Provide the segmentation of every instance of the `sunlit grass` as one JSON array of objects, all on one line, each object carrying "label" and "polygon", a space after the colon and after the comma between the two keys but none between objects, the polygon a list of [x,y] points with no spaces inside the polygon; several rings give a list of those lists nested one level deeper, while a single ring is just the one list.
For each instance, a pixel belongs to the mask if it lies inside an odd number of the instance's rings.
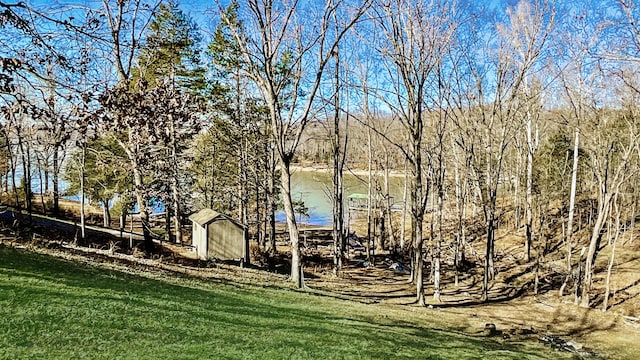
[{"label": "sunlit grass", "polygon": [[0,246],[0,359],[53,358],[101,358],[198,359],[213,358],[270,359],[275,358],[314,359],[350,358],[365,359],[430,358],[453,359],[476,358],[557,358],[564,355],[545,348],[536,343],[502,344],[492,340],[451,332],[430,329],[428,324],[372,315],[376,307],[291,291],[183,279],[154,279],[76,263]]}]

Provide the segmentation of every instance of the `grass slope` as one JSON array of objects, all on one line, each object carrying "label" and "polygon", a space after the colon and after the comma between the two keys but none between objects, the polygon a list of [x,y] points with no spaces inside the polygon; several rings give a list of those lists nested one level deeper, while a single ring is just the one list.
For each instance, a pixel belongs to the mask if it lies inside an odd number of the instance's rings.
[{"label": "grass slope", "polygon": [[488,339],[428,328],[428,324],[397,319],[393,316],[378,316],[376,307],[291,291],[177,278],[151,278],[67,261],[0,245],[0,359],[47,358],[133,358],[166,359],[239,358],[245,359],[294,358],[347,358],[370,359],[425,358],[458,359],[473,358],[510,359],[560,358],[567,355],[553,351],[533,342],[503,344]]}]

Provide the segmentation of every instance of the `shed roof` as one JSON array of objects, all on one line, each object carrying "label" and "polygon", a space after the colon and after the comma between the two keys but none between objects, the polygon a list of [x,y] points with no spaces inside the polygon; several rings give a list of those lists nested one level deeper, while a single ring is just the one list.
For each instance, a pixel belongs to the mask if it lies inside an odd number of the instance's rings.
[{"label": "shed roof", "polygon": [[188,217],[189,219],[195,223],[200,224],[198,225],[203,226],[215,221],[220,220],[227,220],[233,223],[239,227],[245,227],[233,219],[223,214],[219,213],[214,210],[208,208],[204,208]]}]

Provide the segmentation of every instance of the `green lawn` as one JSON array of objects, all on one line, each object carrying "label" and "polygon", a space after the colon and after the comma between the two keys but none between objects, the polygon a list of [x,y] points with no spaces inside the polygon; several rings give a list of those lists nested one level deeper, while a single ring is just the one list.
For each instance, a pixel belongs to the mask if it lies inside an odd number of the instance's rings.
[{"label": "green lawn", "polygon": [[65,358],[208,359],[229,358],[246,359],[320,359],[343,358],[367,359],[428,358],[456,359],[471,358],[556,358],[567,355],[545,348],[535,342],[502,344],[488,339],[428,328],[430,324],[377,316],[375,305],[365,305],[291,291],[184,279],[155,279],[62,260],[0,245],[0,359]]}]

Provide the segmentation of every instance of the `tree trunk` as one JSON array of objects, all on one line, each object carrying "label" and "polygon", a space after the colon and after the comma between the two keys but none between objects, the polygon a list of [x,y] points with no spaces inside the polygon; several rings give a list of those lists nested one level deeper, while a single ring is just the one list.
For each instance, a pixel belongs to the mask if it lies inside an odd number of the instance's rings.
[{"label": "tree trunk", "polygon": [[435,209],[435,241],[433,255],[434,289],[433,298],[437,303],[441,302],[441,283],[442,269],[441,265],[442,259],[443,223],[443,211],[445,192],[445,177],[446,173],[445,152],[443,139],[445,135],[446,119],[440,114],[440,123],[437,128],[440,129],[438,135],[437,160],[436,166],[433,171],[435,175],[435,188],[437,192],[435,195],[437,196]]},{"label": "tree trunk", "polygon": [[59,151],[58,146],[55,145],[53,155],[53,212],[54,216],[58,216],[60,211],[59,206],[59,175],[60,171],[59,167],[58,152]]},{"label": "tree trunk", "polygon": [[245,223],[246,215],[246,188],[245,167],[243,155],[243,144],[244,140],[240,138],[240,143],[238,147],[238,152],[236,161],[238,162],[238,213],[237,217],[239,222]]},{"label": "tree trunk", "polygon": [[291,280],[300,288],[304,287],[302,275],[302,259],[299,241],[299,232],[297,223],[295,218],[295,214],[291,194],[291,183],[290,164],[289,160],[281,158],[280,157],[281,173],[281,185],[282,199],[289,232],[292,259],[291,266]]},{"label": "tree trunk", "polygon": [[486,302],[489,300],[488,290],[489,288],[489,280],[494,278],[492,261],[493,253],[494,234],[495,232],[494,225],[495,221],[495,217],[494,215],[495,209],[492,208],[488,210],[487,219],[487,239],[485,257],[484,271],[483,282],[483,291],[482,300]]},{"label": "tree trunk", "polygon": [[373,188],[372,190],[373,182],[373,177],[372,173],[373,169],[373,150],[371,129],[368,126],[367,131],[367,138],[368,160],[368,168],[367,207],[367,242],[366,249],[367,253],[366,257],[367,261],[370,261],[371,249],[372,230],[372,226]]},{"label": "tree trunk", "polygon": [[165,233],[164,240],[167,241],[171,241],[172,231],[171,233],[172,212],[172,206],[168,204],[165,206],[164,213],[165,223],[164,221],[165,229]]},{"label": "tree trunk", "polygon": [[121,234],[124,229],[126,225],[126,220],[127,214],[125,209],[123,209],[122,212],[119,217],[119,227],[121,232]]},{"label": "tree trunk", "polygon": [[390,170],[389,153],[385,146],[385,168],[384,179],[385,195],[386,203],[385,201],[386,208],[385,210],[387,223],[386,230],[385,234],[387,235],[385,239],[388,247],[391,246],[395,249],[397,245],[397,239],[396,239],[392,213],[392,208],[390,192],[390,176],[389,172]]},{"label": "tree trunk", "polygon": [[105,228],[109,228],[111,224],[111,216],[109,206],[110,208],[110,200],[106,199],[102,201],[103,203],[103,225]]},{"label": "tree trunk", "polygon": [[610,295],[611,285],[610,287],[612,269],[614,264],[617,239],[618,236],[616,234],[616,238],[613,240],[610,260],[607,269],[607,271],[605,293],[603,301],[603,307],[601,311],[606,312],[608,308],[608,300]]},{"label": "tree trunk", "polygon": [[[3,129],[3,134],[5,138],[7,145],[8,156],[9,162],[9,167],[11,174],[11,183],[14,196],[15,206],[19,208],[20,204],[17,186],[16,181],[17,157],[17,153],[15,159],[13,152],[12,154],[11,144],[4,128]],[[6,182],[8,188],[9,178]]]},{"label": "tree trunk", "polygon": [[454,162],[454,173],[456,210],[457,218],[457,230],[455,238],[454,249],[454,285],[459,287],[460,257],[460,253],[462,233],[462,225],[463,221],[462,216],[462,204],[461,185],[461,181],[459,172],[459,164],[456,158]]},{"label": "tree trunk", "polygon": [[[412,205],[411,212],[410,233],[411,249],[412,253],[410,257],[411,259],[411,270],[410,275],[409,282],[415,284],[416,282],[416,260],[415,262],[416,256],[416,243],[417,229],[418,225],[413,215],[413,205]],[[413,195],[410,196],[413,197]],[[419,225],[422,226],[422,224]]]},{"label": "tree trunk", "polygon": [[[181,210],[178,178],[179,166],[178,152],[175,125],[175,121],[172,116],[169,121],[171,134],[171,154],[173,165],[173,170],[171,176],[171,182],[172,206],[175,231],[175,243],[182,244]],[[168,224],[170,222],[171,214],[169,212],[166,219]]]},{"label": "tree trunk", "polygon": [[429,191],[425,191],[422,179],[422,122],[421,118],[422,114],[418,111],[415,115],[417,125],[417,129],[413,132],[412,140],[413,173],[411,197],[412,205],[412,222],[416,222],[414,244],[415,260],[414,264],[415,270],[416,292],[417,303],[422,306],[426,305],[424,290],[423,268],[424,268],[422,253],[424,240],[423,237],[423,224],[425,209],[425,201],[428,199]]},{"label": "tree trunk", "polygon": [[42,210],[45,215],[47,210],[46,208],[45,197],[45,193],[43,189],[44,187],[44,179],[42,167],[44,167],[43,164],[40,159],[39,156],[36,155],[38,169],[39,185],[40,189],[39,194]]},{"label": "tree trunk", "polygon": [[338,272],[343,268],[343,256],[344,250],[342,245],[344,244],[344,220],[343,185],[342,166],[337,163],[335,158],[334,161],[334,166],[338,166],[334,170],[334,200],[333,223],[334,259],[334,275],[338,277]]},{"label": "tree trunk", "polygon": [[144,251],[148,254],[152,253],[154,250],[153,238],[152,237],[149,220],[149,214],[146,200],[144,194],[144,187],[142,175],[136,160],[130,157],[133,166],[132,166],[134,181],[136,201],[138,205],[143,233],[144,241]]},{"label": "tree trunk", "polygon": [[[459,278],[461,267],[465,260],[464,252],[465,248],[465,226],[464,222],[466,215],[466,198],[467,192],[466,190],[467,186],[460,174],[460,168],[458,156],[454,149],[454,155],[456,158],[454,161],[455,196],[457,219],[457,225],[454,254],[454,282],[457,287],[459,284]],[[452,144],[452,148],[456,145]]]},{"label": "tree trunk", "polygon": [[[540,238],[543,237],[547,238],[543,231],[545,218],[543,214],[542,205],[540,200],[536,198],[537,207],[537,211],[536,216],[538,220],[538,241],[535,246],[536,251],[535,256],[536,263],[535,264],[535,275],[534,294],[538,295],[540,279],[541,263],[542,265],[543,257],[547,254],[548,241],[545,241],[545,245],[544,249],[541,249],[542,245],[541,244]],[[536,237],[532,234],[532,246]],[[549,204],[546,204],[546,208],[549,209]],[[534,233],[533,228],[532,233]]]},{"label": "tree trunk", "polygon": [[568,212],[566,241],[567,259],[567,272],[569,277],[571,273],[573,266],[572,267],[573,235],[573,220],[575,209],[575,202],[577,183],[577,178],[579,154],[579,128],[576,126],[573,154],[573,159],[571,183],[569,207]]},{"label": "tree trunk", "polygon": [[441,302],[441,255],[442,233],[443,211],[443,201],[444,191],[439,184],[438,195],[436,213],[436,231],[434,251],[434,288],[433,299],[437,302]]},{"label": "tree trunk", "polygon": [[602,311],[606,312],[608,308],[608,300],[610,295],[611,285],[610,287],[612,269],[614,264],[615,258],[616,245],[620,234],[620,210],[618,206],[618,197],[617,195],[614,201],[615,215],[615,235],[612,241],[611,257],[607,268],[607,272],[605,289],[605,293],[603,301],[603,306]]},{"label": "tree trunk", "polygon": [[256,216],[255,229],[256,243],[264,248],[264,234],[263,229],[264,217],[263,219],[265,206],[264,205],[264,198],[260,191],[260,177],[258,174],[260,170],[259,166],[254,167],[254,174],[253,181],[254,179],[255,202],[255,210]]},{"label": "tree trunk", "polygon": [[413,266],[414,270],[414,277],[416,288],[416,301],[418,305],[422,306],[426,306],[426,301],[424,293],[424,264],[422,256],[423,243],[421,222],[419,219],[415,219],[416,223],[420,224],[415,229],[416,233],[416,237],[413,248],[414,254],[414,262]]},{"label": "tree trunk", "polygon": [[386,242],[387,234],[385,226],[387,216],[385,214],[385,210],[382,204],[379,204],[377,211],[376,220],[376,227],[377,239],[378,239],[376,244],[375,249],[378,253],[382,253],[385,249],[387,245]]},{"label": "tree trunk", "polygon": [[[14,204],[19,212],[17,212],[19,215],[22,207],[19,196],[19,189],[16,183],[16,173],[18,165],[19,160],[18,153],[21,149],[20,143],[22,138],[20,135],[20,124],[17,124],[17,120],[15,114],[11,112],[8,117],[9,121],[8,125],[0,124],[2,131],[2,133],[6,141],[10,168],[11,170],[11,177],[12,187],[14,198]],[[16,128],[18,144],[18,148],[15,148],[15,152],[12,151],[12,144],[10,140],[8,135],[7,128],[11,130],[12,126]],[[16,125],[11,123],[16,122]]]},{"label": "tree trunk", "polygon": [[[520,184],[521,150],[520,152],[521,147],[518,143],[520,142],[516,140],[516,161],[514,177],[515,179],[513,198],[514,206],[514,229],[518,232],[521,224],[521,215],[520,196],[521,188]],[[525,251],[527,244],[525,239],[525,241]]]},{"label": "tree trunk", "polygon": [[595,264],[596,253],[599,248],[600,242],[602,237],[601,234],[606,219],[610,210],[610,206],[612,198],[612,194],[606,192],[600,196],[597,216],[593,227],[584,267],[584,281],[583,279],[581,306],[589,308],[591,284],[592,286],[593,269]]},{"label": "tree trunk", "polygon": [[336,52],[335,83],[333,131],[332,143],[333,151],[333,165],[334,169],[333,178],[333,230],[334,252],[334,275],[338,276],[339,272],[343,266],[343,259],[345,239],[344,218],[344,198],[343,169],[345,164],[347,139],[345,134],[344,146],[341,144],[340,123],[340,103],[339,90],[340,86],[339,69],[339,58],[337,50]]},{"label": "tree trunk", "polygon": [[532,230],[533,226],[533,198],[532,194],[533,180],[533,157],[535,150],[535,146],[532,133],[532,121],[531,114],[527,110],[527,124],[526,128],[527,134],[527,168],[526,191],[526,226],[525,249],[525,260],[527,263],[531,261],[531,250],[533,238]]},{"label": "tree trunk", "polygon": [[41,192],[44,194],[49,194],[49,178],[50,176],[48,168],[49,168],[49,164],[48,159],[45,159],[45,165],[44,163],[45,168],[43,172],[44,174],[44,190]]},{"label": "tree trunk", "polygon": [[85,207],[85,174],[86,152],[86,144],[82,144],[82,152],[81,169],[80,180],[81,202],[80,207],[81,207],[80,211],[81,233],[81,239],[84,244],[86,232]]},{"label": "tree trunk", "polygon": [[182,237],[181,216],[182,216],[180,204],[178,188],[177,179],[176,175],[174,175],[172,181],[172,191],[173,215],[175,230],[175,242],[178,244],[182,244]]},{"label": "tree trunk", "polygon": [[275,158],[274,149],[271,148],[269,152],[269,168],[267,198],[267,215],[269,223],[269,242],[270,240],[269,252],[272,256],[277,253],[276,242],[276,224],[275,217],[276,203],[275,166]]},{"label": "tree trunk", "polygon": [[24,186],[23,191],[25,198],[25,207],[30,214],[32,210],[31,199],[31,172],[30,155],[28,149],[28,145],[25,146],[23,136],[20,132],[20,128],[18,128],[17,136],[18,138],[18,149],[20,150],[22,167],[23,169],[23,180]]},{"label": "tree trunk", "polygon": [[400,249],[401,253],[404,252],[405,245],[406,239],[406,221],[407,217],[406,215],[408,211],[408,184],[409,180],[408,171],[408,162],[405,158],[404,165],[404,171],[403,194],[403,202],[402,221],[400,239]]},{"label": "tree trunk", "polygon": [[25,185],[26,205],[27,210],[31,215],[33,208],[32,210],[33,204],[32,205],[33,195],[32,187],[31,156],[31,146],[27,143],[26,150],[26,163],[25,167],[26,173],[25,171],[26,177]]}]

